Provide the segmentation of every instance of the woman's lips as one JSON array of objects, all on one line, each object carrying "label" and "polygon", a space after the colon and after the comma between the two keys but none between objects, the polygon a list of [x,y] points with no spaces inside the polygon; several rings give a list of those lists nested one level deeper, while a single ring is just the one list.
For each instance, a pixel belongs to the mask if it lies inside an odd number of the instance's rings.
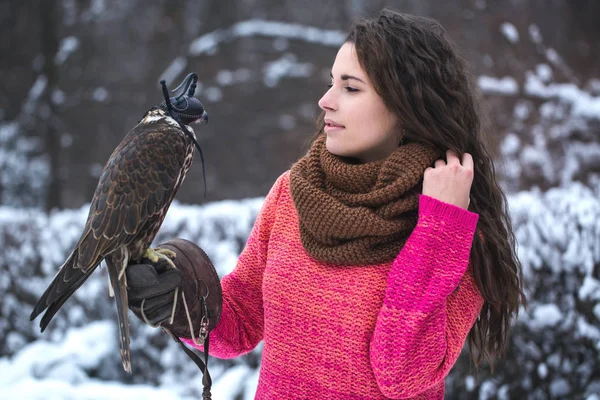
[{"label": "woman's lips", "polygon": [[324,131],[326,132],[330,132],[338,130],[344,129],[344,126],[338,124],[334,122],[329,120],[325,120],[325,124]]}]

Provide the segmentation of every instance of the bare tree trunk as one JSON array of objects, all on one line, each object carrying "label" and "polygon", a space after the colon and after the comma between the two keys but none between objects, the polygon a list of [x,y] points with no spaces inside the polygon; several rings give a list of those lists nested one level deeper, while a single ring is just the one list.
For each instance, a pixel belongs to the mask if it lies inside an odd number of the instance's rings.
[{"label": "bare tree trunk", "polygon": [[62,190],[62,179],[60,175],[60,154],[61,150],[59,125],[60,121],[59,111],[52,100],[52,94],[57,88],[58,83],[59,67],[55,63],[55,57],[59,48],[58,28],[60,21],[59,7],[56,0],[40,0],[39,5],[40,15],[41,51],[44,58],[43,74],[47,79],[46,90],[40,103],[39,120],[40,131],[45,133],[44,137],[45,151],[49,158],[50,169],[48,190],[45,205],[47,211],[56,208],[62,208],[61,194]]}]

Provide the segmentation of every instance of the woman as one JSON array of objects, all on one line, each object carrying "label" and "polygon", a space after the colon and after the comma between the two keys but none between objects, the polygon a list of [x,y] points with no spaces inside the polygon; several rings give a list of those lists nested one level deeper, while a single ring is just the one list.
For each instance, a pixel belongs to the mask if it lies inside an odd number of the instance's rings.
[{"label": "woman", "polygon": [[[383,10],[377,19],[357,21],[337,55],[331,71],[331,86],[318,102],[323,111],[319,130],[307,154],[277,180],[264,204],[234,271],[222,279],[223,305],[221,319],[211,334],[211,355],[227,359],[249,352],[264,339],[262,363],[256,399],[376,399],[393,398],[444,399],[444,379],[459,355],[467,336],[475,363],[500,355],[506,347],[510,322],[524,301],[520,264],[515,255],[514,242],[504,196],[495,179],[492,161],[483,143],[471,77],[465,64],[449,41],[440,25],[432,20]],[[172,324],[162,323],[178,332],[189,332],[186,319],[175,320]]]}]

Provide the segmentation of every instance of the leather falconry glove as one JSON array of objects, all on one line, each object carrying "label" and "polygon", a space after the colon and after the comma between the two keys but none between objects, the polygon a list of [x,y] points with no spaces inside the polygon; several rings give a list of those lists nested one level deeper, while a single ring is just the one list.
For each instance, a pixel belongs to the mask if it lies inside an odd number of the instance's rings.
[{"label": "leather falconry glove", "polygon": [[[131,265],[125,270],[128,285],[129,307],[137,317],[154,327],[159,326],[172,337],[203,372],[203,388],[202,399],[207,400],[211,399],[210,389],[212,382],[208,369],[209,333],[216,325],[220,318],[222,306],[222,292],[219,278],[210,259],[202,249],[189,241],[181,239],[174,239],[157,247],[166,256],[153,263],[145,258],[142,264]],[[196,345],[204,345],[204,362],[192,351],[184,345],[180,338],[192,339]]]},{"label": "leather falconry glove", "polygon": [[216,325],[220,316],[222,302],[220,281],[212,263],[204,251],[193,243],[182,239],[174,239],[157,247],[168,251],[167,255],[176,268],[165,259],[160,259],[154,263],[147,259],[143,260],[144,264],[129,265],[126,270],[129,301],[129,307],[137,317],[153,327],[159,326],[167,329],[178,337],[192,339],[198,344],[201,334],[205,337]]}]

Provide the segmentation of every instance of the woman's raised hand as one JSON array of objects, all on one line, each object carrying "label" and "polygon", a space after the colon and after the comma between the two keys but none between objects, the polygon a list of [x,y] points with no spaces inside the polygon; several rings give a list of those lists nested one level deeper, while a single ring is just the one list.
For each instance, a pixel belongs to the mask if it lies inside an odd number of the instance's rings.
[{"label": "woman's raised hand", "polygon": [[469,196],[474,174],[474,165],[472,157],[469,153],[464,153],[461,160],[456,152],[449,150],[446,153],[447,162],[441,159],[436,161],[433,167],[427,168],[424,173],[423,194],[431,197],[446,203],[455,205],[464,209],[468,208],[470,201]]}]

